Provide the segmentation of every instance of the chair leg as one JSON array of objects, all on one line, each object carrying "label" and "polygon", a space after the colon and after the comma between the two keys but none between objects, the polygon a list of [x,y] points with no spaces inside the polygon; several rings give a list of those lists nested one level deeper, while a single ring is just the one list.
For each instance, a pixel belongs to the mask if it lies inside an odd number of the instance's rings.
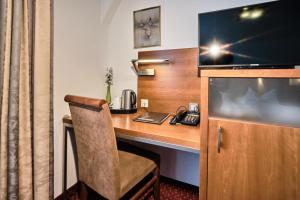
[{"label": "chair leg", "polygon": [[157,179],[153,187],[153,191],[154,197],[155,200],[160,200],[160,171],[158,167],[157,167],[154,173],[156,173],[153,175],[157,176]]},{"label": "chair leg", "polygon": [[86,185],[82,182],[80,182],[80,200],[87,200],[88,198],[88,193]]}]

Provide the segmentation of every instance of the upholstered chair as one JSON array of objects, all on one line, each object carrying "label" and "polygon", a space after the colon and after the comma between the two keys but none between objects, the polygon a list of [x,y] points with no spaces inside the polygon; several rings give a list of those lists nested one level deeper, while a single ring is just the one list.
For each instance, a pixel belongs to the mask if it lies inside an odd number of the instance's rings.
[{"label": "upholstered chair", "polygon": [[154,198],[159,200],[159,168],[154,161],[144,157],[123,151],[118,151],[116,142],[116,138],[109,108],[107,103],[103,100],[94,99],[76,96],[67,95],[64,100],[69,103],[74,128],[78,158],[79,181],[95,191],[105,198],[112,200],[120,199],[146,177],[151,177],[146,182],[137,192],[132,195],[130,199],[138,199],[150,191],[154,191]]}]

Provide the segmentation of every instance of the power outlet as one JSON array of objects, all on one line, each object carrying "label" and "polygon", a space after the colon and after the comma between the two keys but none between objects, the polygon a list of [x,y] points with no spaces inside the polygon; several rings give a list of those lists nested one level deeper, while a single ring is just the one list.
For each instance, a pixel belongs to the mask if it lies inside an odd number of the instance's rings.
[{"label": "power outlet", "polygon": [[148,99],[141,99],[141,107],[146,108],[148,108]]}]

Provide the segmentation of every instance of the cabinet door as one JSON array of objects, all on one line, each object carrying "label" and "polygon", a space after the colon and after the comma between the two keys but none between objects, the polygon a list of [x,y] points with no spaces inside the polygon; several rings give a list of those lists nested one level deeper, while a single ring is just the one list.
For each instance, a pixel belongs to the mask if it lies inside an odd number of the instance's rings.
[{"label": "cabinet door", "polygon": [[[211,119],[209,123],[208,150],[208,200],[295,200],[300,199],[300,129],[268,125],[262,125],[251,123],[247,123],[236,121]],[[220,146],[219,153],[217,148],[218,142],[218,129],[220,126]]]}]

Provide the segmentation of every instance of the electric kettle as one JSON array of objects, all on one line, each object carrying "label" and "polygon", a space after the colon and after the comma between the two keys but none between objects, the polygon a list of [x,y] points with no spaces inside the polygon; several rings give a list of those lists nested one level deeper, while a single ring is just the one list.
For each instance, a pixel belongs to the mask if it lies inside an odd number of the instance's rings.
[{"label": "electric kettle", "polygon": [[127,110],[131,110],[136,109],[136,94],[133,90],[129,89],[126,89],[122,91],[121,102],[121,109]]}]

